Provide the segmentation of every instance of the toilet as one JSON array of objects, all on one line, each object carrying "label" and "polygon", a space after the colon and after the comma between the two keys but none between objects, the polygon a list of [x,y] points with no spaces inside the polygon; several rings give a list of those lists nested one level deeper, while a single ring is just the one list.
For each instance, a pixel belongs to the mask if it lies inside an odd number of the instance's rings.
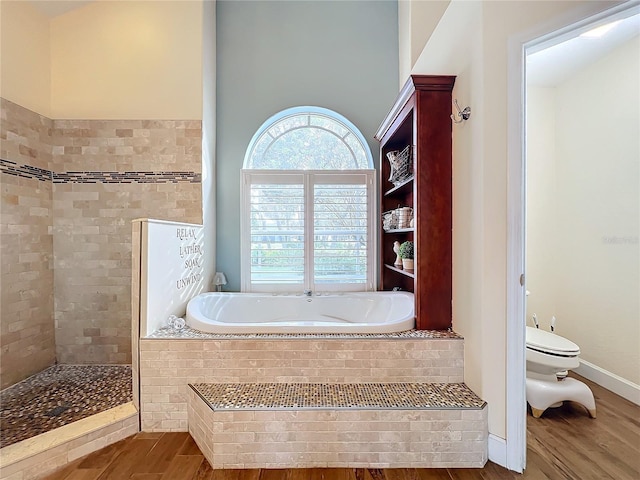
[{"label": "toilet", "polygon": [[567,377],[567,371],[578,367],[580,351],[579,346],[565,338],[550,332],[527,326],[526,331],[526,396],[534,417],[539,418],[547,408],[561,406],[563,401],[573,401],[579,403],[585,407],[592,418],[596,418],[596,409],[594,396],[589,387],[581,381]]}]

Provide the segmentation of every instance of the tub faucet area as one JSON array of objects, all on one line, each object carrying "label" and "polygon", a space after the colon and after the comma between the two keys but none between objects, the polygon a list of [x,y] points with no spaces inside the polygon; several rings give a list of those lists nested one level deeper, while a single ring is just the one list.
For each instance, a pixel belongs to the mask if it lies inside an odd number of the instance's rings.
[{"label": "tub faucet area", "polygon": [[303,292],[304,295],[308,297],[311,297],[313,294],[312,290],[308,289],[305,289]]}]

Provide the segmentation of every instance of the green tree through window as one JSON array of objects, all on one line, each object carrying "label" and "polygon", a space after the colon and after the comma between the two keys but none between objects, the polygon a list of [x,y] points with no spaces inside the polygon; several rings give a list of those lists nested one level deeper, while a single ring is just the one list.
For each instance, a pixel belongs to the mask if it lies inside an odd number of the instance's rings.
[{"label": "green tree through window", "polygon": [[345,118],[335,112],[317,107],[296,107],[276,114],[264,123],[251,140],[244,163],[244,169],[322,170],[369,169],[373,168],[372,156],[363,136],[355,126]]}]

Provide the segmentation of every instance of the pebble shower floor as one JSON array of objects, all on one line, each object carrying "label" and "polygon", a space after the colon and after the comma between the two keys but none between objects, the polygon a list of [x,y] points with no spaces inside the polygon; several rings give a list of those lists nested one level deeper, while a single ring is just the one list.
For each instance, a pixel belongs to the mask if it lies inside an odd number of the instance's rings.
[{"label": "pebble shower floor", "polygon": [[0,392],[0,448],[16,443],[92,415],[102,412],[128,402],[132,401],[132,374],[130,366],[118,365],[55,365],[27,379]]}]

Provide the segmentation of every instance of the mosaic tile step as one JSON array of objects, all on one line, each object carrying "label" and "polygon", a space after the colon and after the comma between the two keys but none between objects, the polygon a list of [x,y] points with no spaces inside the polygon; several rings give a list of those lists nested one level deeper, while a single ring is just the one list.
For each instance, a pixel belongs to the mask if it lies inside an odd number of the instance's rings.
[{"label": "mosaic tile step", "polygon": [[0,449],[7,446],[132,401],[132,376],[131,367],[127,365],[56,365],[0,392]]},{"label": "mosaic tile step", "polygon": [[463,383],[438,384],[434,383],[397,383],[339,384],[269,383],[259,383],[209,384],[188,384],[213,410],[255,410],[318,409],[482,409],[487,404]]},{"label": "mosaic tile step", "polygon": [[461,335],[452,331],[424,330],[410,330],[394,333],[364,334],[261,334],[216,334],[204,332],[188,327],[179,330],[168,328],[164,328],[157,330],[144,338],[151,339],[250,339],[276,339],[283,338],[288,339],[303,338],[310,338],[317,339],[322,338],[333,339],[448,339],[464,339]]}]

